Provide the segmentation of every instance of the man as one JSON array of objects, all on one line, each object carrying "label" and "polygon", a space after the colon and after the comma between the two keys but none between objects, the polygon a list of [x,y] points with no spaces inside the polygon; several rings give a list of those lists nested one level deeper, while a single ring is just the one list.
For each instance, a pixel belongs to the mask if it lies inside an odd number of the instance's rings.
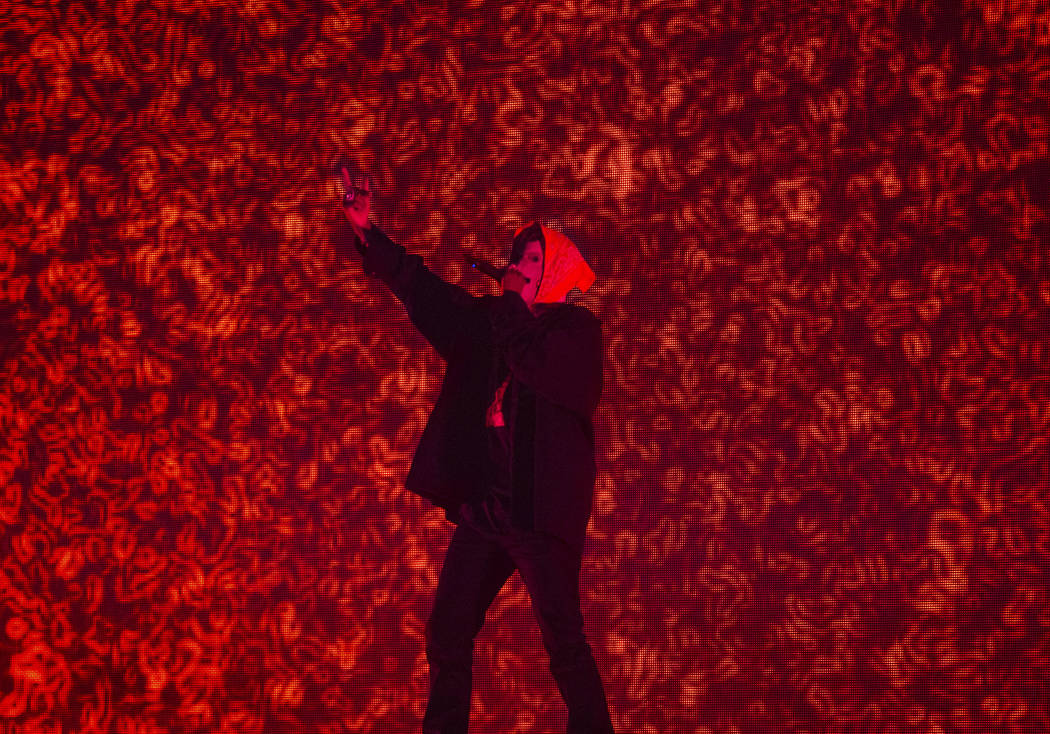
[{"label": "man", "polygon": [[342,206],[348,223],[335,238],[342,249],[352,243],[362,255],[365,272],[381,279],[404,305],[411,320],[448,364],[437,402],[423,432],[405,486],[442,508],[456,526],[445,558],[426,632],[426,652],[430,670],[430,692],[423,723],[423,734],[466,734],[469,722],[473,644],[489,607],[509,576],[517,569],[529,594],[550,660],[550,668],[568,709],[568,731],[572,734],[606,734],[613,731],[600,676],[584,634],[579,595],[579,573],[595,478],[593,417],[602,389],[602,340],[600,322],[589,310],[565,302],[572,288],[589,289],[595,275],[566,236],[533,223],[516,232],[500,296],[474,297],[436,276],[368,221],[371,201],[370,181],[340,169],[347,195]]}]

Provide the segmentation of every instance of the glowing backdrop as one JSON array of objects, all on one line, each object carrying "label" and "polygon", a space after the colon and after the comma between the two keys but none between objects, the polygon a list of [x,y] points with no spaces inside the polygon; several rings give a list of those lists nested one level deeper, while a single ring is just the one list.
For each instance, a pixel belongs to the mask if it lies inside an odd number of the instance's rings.
[{"label": "glowing backdrop", "polygon": [[[392,297],[329,244],[337,189],[326,168],[342,152],[376,176],[376,221],[441,275],[480,295],[493,287],[460,266],[460,247],[501,261],[515,226],[535,217],[571,235],[600,276],[586,301],[606,326],[606,389],[598,418],[600,476],[584,573],[584,615],[620,732],[1048,732],[1050,325],[1047,194],[1050,11],[1028,0],[917,2],[587,2],[266,2],[29,0],[0,7],[0,733],[407,732],[417,730],[427,688],[422,631],[450,528],[439,513],[400,487],[443,368]],[[515,577],[497,601],[477,646],[474,732],[557,732],[565,720],[523,587]]]}]

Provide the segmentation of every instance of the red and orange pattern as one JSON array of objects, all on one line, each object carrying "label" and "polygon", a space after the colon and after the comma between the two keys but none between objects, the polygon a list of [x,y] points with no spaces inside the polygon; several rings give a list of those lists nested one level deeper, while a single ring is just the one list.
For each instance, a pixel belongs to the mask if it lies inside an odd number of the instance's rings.
[{"label": "red and orange pattern", "polygon": [[[460,247],[500,260],[517,225],[534,218],[568,232],[600,275],[586,300],[606,324],[608,380],[599,419],[601,472],[584,578],[584,610],[619,732],[1048,732],[1050,338],[1047,194],[1050,11],[1031,0],[830,2],[350,2],[21,0],[0,6],[0,733],[415,732],[427,690],[422,631],[449,529],[442,516],[400,486],[443,368],[390,296],[329,244],[338,188],[327,167],[343,152],[376,177],[378,221],[443,276],[479,293],[492,286],[460,267]],[[478,643],[474,732],[558,732],[565,721],[522,585],[505,588]]]}]

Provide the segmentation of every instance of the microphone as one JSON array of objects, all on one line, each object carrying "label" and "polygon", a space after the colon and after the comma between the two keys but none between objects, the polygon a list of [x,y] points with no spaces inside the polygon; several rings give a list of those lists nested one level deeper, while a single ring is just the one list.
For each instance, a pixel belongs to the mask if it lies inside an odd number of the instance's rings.
[{"label": "microphone", "polygon": [[[480,258],[476,257],[464,252],[463,255],[464,260],[469,264],[471,268],[480,272],[499,282],[501,282],[508,268],[504,267],[498,267]],[[526,282],[530,282],[530,278],[525,277]]]}]

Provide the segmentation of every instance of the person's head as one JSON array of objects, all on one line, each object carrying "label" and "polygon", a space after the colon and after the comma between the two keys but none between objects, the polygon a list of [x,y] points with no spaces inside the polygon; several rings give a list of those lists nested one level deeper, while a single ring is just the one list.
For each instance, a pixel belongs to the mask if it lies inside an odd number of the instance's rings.
[{"label": "person's head", "polygon": [[522,297],[531,307],[535,304],[565,302],[570,292],[575,288],[585,293],[594,282],[595,276],[576,246],[567,236],[556,230],[546,228],[534,221],[517,230],[514,237],[509,261],[531,280],[522,291]]},{"label": "person's head", "polygon": [[533,224],[519,232],[514,239],[509,263],[530,281],[522,288],[521,295],[524,301],[531,307],[535,302],[542,279],[544,270],[544,238],[543,233],[539,225]]}]

